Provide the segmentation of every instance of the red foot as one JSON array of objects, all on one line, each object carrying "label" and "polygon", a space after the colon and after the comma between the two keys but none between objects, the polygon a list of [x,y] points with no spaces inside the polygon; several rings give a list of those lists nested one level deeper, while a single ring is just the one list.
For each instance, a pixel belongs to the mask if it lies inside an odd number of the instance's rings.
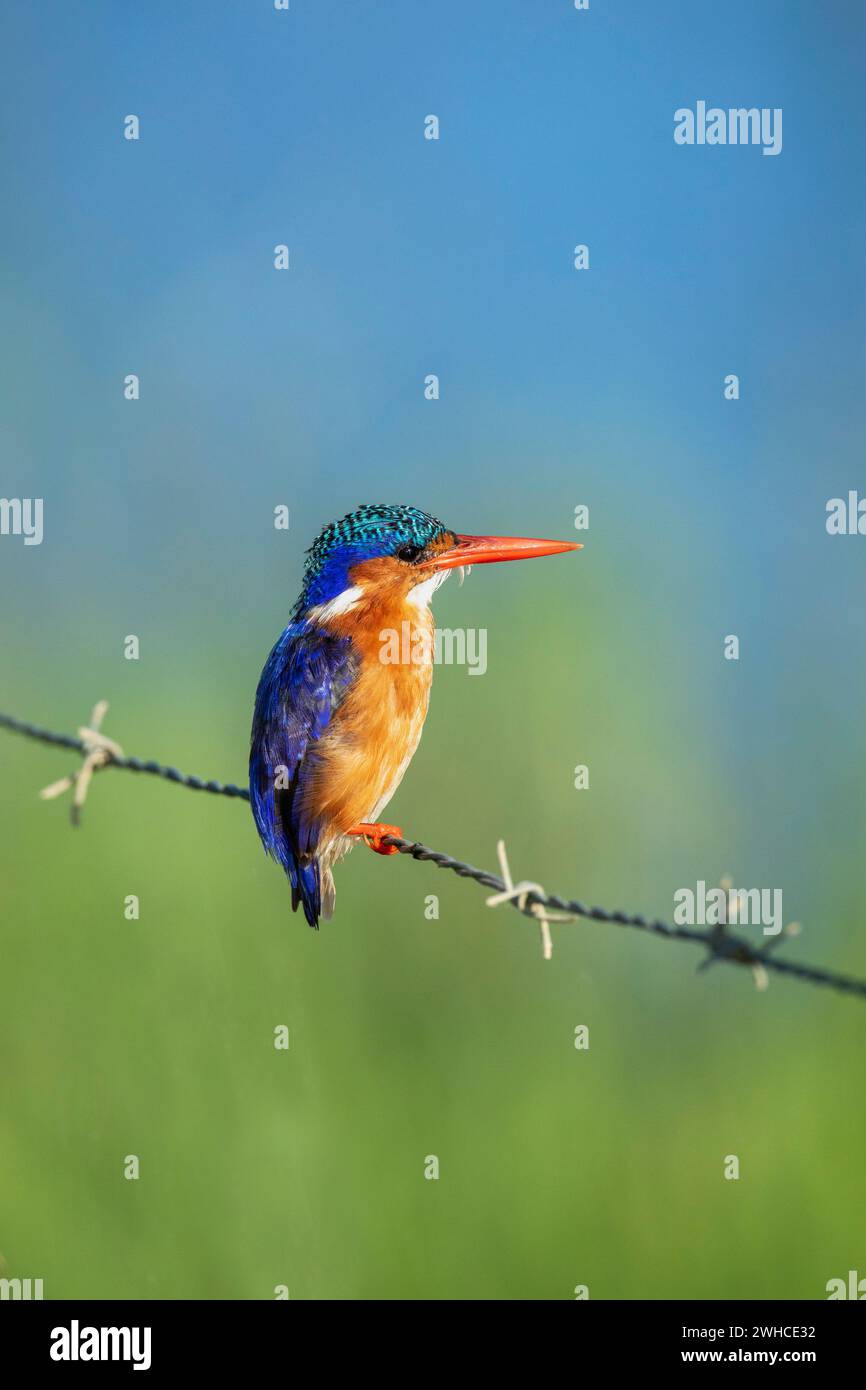
[{"label": "red foot", "polygon": [[400,827],[383,823],[359,823],[345,832],[348,835],[362,837],[367,845],[376,853],[387,856],[395,854],[399,852],[396,846],[381,843],[384,837],[389,836],[403,838],[403,833]]}]

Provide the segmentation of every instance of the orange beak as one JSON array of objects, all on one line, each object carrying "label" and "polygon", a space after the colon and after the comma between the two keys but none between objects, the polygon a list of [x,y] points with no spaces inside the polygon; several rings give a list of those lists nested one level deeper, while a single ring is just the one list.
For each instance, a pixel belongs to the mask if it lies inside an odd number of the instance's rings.
[{"label": "orange beak", "polygon": [[455,545],[444,550],[427,562],[431,568],[439,570],[462,566],[539,557],[583,548],[581,544],[554,540],[517,537],[459,535],[455,537]]}]

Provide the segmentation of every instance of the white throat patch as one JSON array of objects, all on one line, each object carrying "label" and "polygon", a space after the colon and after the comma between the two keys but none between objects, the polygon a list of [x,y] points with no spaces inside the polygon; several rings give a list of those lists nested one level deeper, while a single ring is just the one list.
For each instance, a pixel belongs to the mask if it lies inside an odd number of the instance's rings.
[{"label": "white throat patch", "polygon": [[422,610],[428,607],[435,592],[449,576],[449,570],[441,570],[436,572],[431,576],[413,587],[408,593],[407,602]]}]

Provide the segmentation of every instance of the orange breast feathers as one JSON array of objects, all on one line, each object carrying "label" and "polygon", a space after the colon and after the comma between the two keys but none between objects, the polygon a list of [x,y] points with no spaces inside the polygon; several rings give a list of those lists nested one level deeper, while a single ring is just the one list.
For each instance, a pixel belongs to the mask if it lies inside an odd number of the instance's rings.
[{"label": "orange breast feathers", "polygon": [[352,599],[316,616],[329,631],[350,637],[359,659],[359,673],[334,716],[318,748],[318,767],[305,796],[311,812],[323,821],[323,839],[336,838],[356,823],[377,821],[399,785],[421,737],[428,706],[433,664],[434,626],[427,593],[413,601],[415,592],[406,581],[406,566],[400,566],[397,574],[389,558],[361,563],[352,571]]}]

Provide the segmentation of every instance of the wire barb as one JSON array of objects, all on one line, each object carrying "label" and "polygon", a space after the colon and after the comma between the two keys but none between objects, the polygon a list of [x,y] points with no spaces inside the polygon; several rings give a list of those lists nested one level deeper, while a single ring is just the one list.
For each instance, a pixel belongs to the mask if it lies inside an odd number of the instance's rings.
[{"label": "wire barb", "polygon": [[[539,922],[545,959],[551,958],[550,922],[584,919],[642,930],[656,936],[698,944],[710,953],[699,969],[719,961],[749,967],[759,989],[765,989],[769,971],[866,999],[866,981],[775,955],[778,945],[799,933],[799,923],[792,923],[760,950],[727,929],[678,926],[645,916],[592,906],[545,892],[540,885],[526,881],[513,884],[502,840],[498,845],[502,878],[419,843],[388,835],[382,842],[393,845],[399,853],[468,878],[493,891],[487,903],[492,906],[508,903],[515,909]],[[75,774],[43,790],[42,797],[53,797],[75,785],[79,811],[94,771],[110,767],[157,776],[186,787],[249,802],[248,789],[182,773],[173,767],[124,755],[119,745],[106,738],[99,730],[107,705],[102,701],[95,708],[89,725],[78,730],[78,737],[49,730],[7,714],[0,713],[0,726],[36,741],[85,753],[84,766]]]},{"label": "wire barb", "polygon": [[537,894],[541,900],[546,896],[545,891],[538,883],[523,881],[514,886],[511,876],[504,840],[500,839],[497,843],[497,851],[505,889],[488,897],[485,904],[489,907],[495,907],[507,902],[515,902],[520,911],[534,916],[539,923],[542,943],[543,959],[548,960],[552,959],[553,947],[549,926],[550,922],[568,922],[576,920],[573,914],[550,912],[540,900],[529,900],[529,894]]},{"label": "wire barb", "polygon": [[84,756],[82,766],[76,774],[64,777],[40,791],[39,796],[45,800],[54,799],[69,789],[74,788],[70,817],[73,825],[79,825],[84,804],[94,773],[113,761],[124,758],[122,747],[101,732],[101,725],[109,706],[107,701],[101,699],[93,708],[89,724],[78,728],[78,736]]}]

